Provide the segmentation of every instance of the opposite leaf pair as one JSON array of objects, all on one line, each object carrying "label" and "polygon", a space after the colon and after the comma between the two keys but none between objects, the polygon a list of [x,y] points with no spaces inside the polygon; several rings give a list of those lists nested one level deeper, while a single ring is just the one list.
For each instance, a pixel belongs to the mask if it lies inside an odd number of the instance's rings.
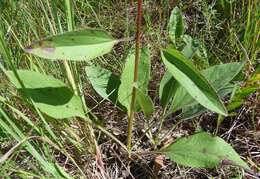
[{"label": "opposite leaf pair", "polygon": [[[132,88],[133,84],[134,59],[134,53],[132,50],[127,57],[121,77],[115,75],[107,69],[102,68],[98,66],[86,66],[86,72],[87,76],[96,92],[102,97],[109,100],[124,110],[129,111],[130,105]],[[151,100],[147,94],[147,89],[149,81],[150,75],[150,66],[151,68],[150,59],[150,52],[148,48],[143,48],[141,52],[141,59],[139,65],[139,72],[138,77],[139,75],[137,86],[137,102],[136,111],[139,111],[141,107],[146,116],[150,115],[154,112],[153,105]]]}]

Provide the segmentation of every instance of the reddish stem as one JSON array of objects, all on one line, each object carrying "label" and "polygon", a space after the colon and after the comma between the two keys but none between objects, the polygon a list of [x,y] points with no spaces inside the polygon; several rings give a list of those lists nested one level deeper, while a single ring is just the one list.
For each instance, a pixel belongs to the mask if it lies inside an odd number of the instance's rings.
[{"label": "reddish stem", "polygon": [[136,27],[137,25],[136,38],[136,42],[135,57],[134,76],[133,85],[134,83],[132,90],[132,95],[130,107],[128,122],[128,130],[127,147],[130,155],[131,149],[132,132],[133,128],[134,114],[136,99],[136,91],[137,91],[135,83],[136,84],[138,80],[138,66],[140,58],[140,54],[141,38],[141,32],[142,14],[142,0],[138,0],[138,9]]}]

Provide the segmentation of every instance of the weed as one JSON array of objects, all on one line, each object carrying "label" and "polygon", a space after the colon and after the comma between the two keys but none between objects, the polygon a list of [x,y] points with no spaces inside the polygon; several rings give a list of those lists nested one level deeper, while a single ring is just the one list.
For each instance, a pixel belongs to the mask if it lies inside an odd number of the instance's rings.
[{"label": "weed", "polygon": [[[258,42],[259,32],[259,6],[255,0],[244,1],[240,3],[224,0],[211,2],[200,0],[192,2],[181,1],[177,3],[169,1],[153,2],[139,0],[137,4],[133,1],[127,3],[107,1],[51,1],[47,0],[29,3],[24,1],[6,1],[1,7],[0,52],[1,82],[0,99],[0,139],[4,144],[11,141],[13,147],[0,146],[1,152],[0,165],[2,165],[0,173],[8,177],[8,173],[20,177],[86,178],[85,165],[93,161],[86,161],[85,156],[95,156],[99,177],[108,178],[100,143],[111,139],[120,148],[111,150],[120,152],[133,162],[136,157],[140,158],[148,156],[156,157],[155,163],[162,165],[157,159],[163,154],[179,165],[197,168],[211,168],[228,165],[239,168],[254,176],[259,176],[250,167],[255,165],[251,160],[240,157],[230,145],[218,136],[225,119],[233,118],[236,109],[242,106],[248,96],[257,94],[258,72],[255,67],[259,54]],[[189,135],[172,139],[165,144],[168,134],[178,130],[179,125],[186,123],[191,126],[191,121],[207,113],[218,114],[217,126],[213,135],[199,128],[188,131]],[[107,117],[119,110],[117,118],[124,121],[128,118],[128,136],[125,140],[126,125],[120,127],[119,134],[110,132],[109,127],[103,124],[109,123],[99,116]],[[26,150],[25,156],[32,157],[36,160],[28,164],[27,169],[21,165],[27,159],[17,155]],[[159,168],[148,172],[151,176],[159,175]],[[162,76],[162,80],[154,80],[156,70]],[[131,170],[121,161],[129,176],[132,176]],[[145,140],[146,146],[142,150],[138,145]],[[114,108],[109,112],[109,105],[104,105],[107,101]],[[256,120],[252,119],[255,131],[257,127]],[[137,15],[136,27],[131,25]],[[244,81],[245,85],[240,87],[238,81]],[[237,78],[242,71],[246,72],[244,76]],[[177,7],[171,9],[167,7],[172,4]],[[141,128],[141,138],[136,132]],[[174,118],[175,124],[167,125]],[[150,86],[158,91],[151,92]],[[96,175],[95,171],[86,175]],[[91,89],[91,85],[95,91],[96,97]],[[17,169],[9,169],[18,165]],[[155,69],[156,64],[161,69]],[[117,159],[122,160],[117,153]],[[106,138],[100,132],[105,133]],[[242,15],[238,16],[239,11]]]}]

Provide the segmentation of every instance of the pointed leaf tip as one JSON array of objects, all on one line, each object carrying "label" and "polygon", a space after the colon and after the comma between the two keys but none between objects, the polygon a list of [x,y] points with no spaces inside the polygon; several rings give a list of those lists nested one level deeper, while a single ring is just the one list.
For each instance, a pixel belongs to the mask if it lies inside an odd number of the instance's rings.
[{"label": "pointed leaf tip", "polygon": [[205,132],[201,132],[194,135],[182,138],[173,143],[169,146],[161,150],[162,153],[166,155],[172,160],[179,164],[186,166],[198,168],[212,168],[217,166],[221,164],[221,162],[228,160],[235,164],[245,168],[249,169],[248,165],[244,162],[232,147],[221,138],[211,135]]},{"label": "pointed leaf tip", "polygon": [[85,29],[83,30],[74,31],[70,32],[67,32],[49,37],[46,38],[27,46],[24,50],[28,53],[47,59],[54,60],[64,60],[83,61],[91,60],[98,57],[110,52],[115,44],[119,42],[103,30],[91,29]]},{"label": "pointed leaf tip", "polygon": [[165,49],[167,50],[162,50],[162,59],[168,70],[179,83],[192,97],[202,105],[207,108],[222,115],[227,116],[227,111],[224,105],[217,94],[215,90],[210,84],[207,80],[186,57],[177,50],[173,49]]}]

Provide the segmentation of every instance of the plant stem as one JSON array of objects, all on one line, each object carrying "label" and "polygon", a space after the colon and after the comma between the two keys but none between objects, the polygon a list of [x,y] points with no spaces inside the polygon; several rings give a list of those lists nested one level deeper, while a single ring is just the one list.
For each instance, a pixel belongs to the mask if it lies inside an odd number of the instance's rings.
[{"label": "plant stem", "polygon": [[68,27],[68,30],[71,31],[74,29],[74,22],[73,13],[72,4],[71,0],[65,0],[66,11],[68,24],[67,23]]},{"label": "plant stem", "polygon": [[[68,31],[73,31],[74,29],[74,28],[73,11],[71,5],[71,0],[65,0],[65,4],[67,11],[66,10],[67,15],[68,27]],[[63,62],[67,75],[67,77],[72,88],[75,94],[78,95],[78,92],[74,77],[69,64],[67,60],[64,60]]]},{"label": "plant stem", "polygon": [[[75,94],[77,95],[81,95],[82,103],[86,113],[89,113],[89,111],[86,105],[85,101],[84,96],[80,94],[80,91],[75,81],[75,79],[69,64],[67,60],[64,60],[63,63],[65,67],[68,79]],[[72,5],[73,0],[65,0],[65,4],[67,12],[68,30],[68,31],[72,31],[75,29],[75,25],[74,16]],[[87,132],[88,131],[87,135],[89,135],[89,139],[90,139],[94,146],[94,149],[96,153],[100,153],[97,142],[95,138],[94,130],[90,122],[87,122],[85,126],[84,126]],[[79,123],[78,123],[79,125],[81,124]],[[75,69],[74,72],[76,71]],[[78,120],[77,122],[79,122]]]},{"label": "plant stem", "polygon": [[136,99],[136,84],[138,80],[138,66],[140,58],[140,54],[141,36],[141,30],[142,12],[142,0],[138,0],[138,10],[136,26],[137,26],[136,37],[136,42],[135,57],[134,76],[132,92],[132,96],[131,101],[129,114],[128,123],[128,129],[127,146],[129,154],[130,156],[131,150],[131,146],[132,134],[133,126],[134,114]]},{"label": "plant stem", "polygon": [[163,137],[162,137],[159,139],[158,140],[156,148],[160,143],[161,145],[161,143],[168,134],[177,128],[179,124],[180,124],[185,120],[179,119],[171,128],[168,132],[163,135]]},{"label": "plant stem", "polygon": [[78,92],[76,84],[72,73],[71,69],[67,60],[63,60],[63,64],[65,68],[67,75],[67,77],[71,86],[71,87],[76,95],[78,95]]},{"label": "plant stem", "polygon": [[217,126],[216,129],[214,133],[214,136],[218,136],[217,135],[219,131],[219,128],[224,119],[224,115],[223,117],[220,113],[218,116],[217,122]]},{"label": "plant stem", "polygon": [[167,117],[166,112],[167,108],[166,110],[166,106],[163,110],[163,112],[161,116],[159,122],[160,120],[158,131],[155,137],[155,146],[157,146],[158,142],[158,140],[160,133],[162,129],[163,123],[166,117]]},{"label": "plant stem", "polygon": [[99,125],[96,125],[96,126],[100,131],[101,129],[101,133],[102,132],[108,136],[117,143],[124,149],[127,150],[127,147],[119,140],[112,134],[106,130],[106,129]]},{"label": "plant stem", "polygon": [[134,3],[133,0],[130,0],[130,8],[132,8]]}]

